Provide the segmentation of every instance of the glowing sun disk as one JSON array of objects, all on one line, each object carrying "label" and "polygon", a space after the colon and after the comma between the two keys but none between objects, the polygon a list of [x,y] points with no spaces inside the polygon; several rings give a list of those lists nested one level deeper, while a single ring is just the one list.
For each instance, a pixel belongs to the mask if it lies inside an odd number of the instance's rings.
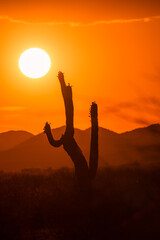
[{"label": "glowing sun disk", "polygon": [[19,67],[22,73],[26,76],[30,78],[38,78],[42,77],[47,74],[50,68],[51,64],[50,58],[47,53],[43,50],[39,48],[30,48],[22,53],[19,60]]}]

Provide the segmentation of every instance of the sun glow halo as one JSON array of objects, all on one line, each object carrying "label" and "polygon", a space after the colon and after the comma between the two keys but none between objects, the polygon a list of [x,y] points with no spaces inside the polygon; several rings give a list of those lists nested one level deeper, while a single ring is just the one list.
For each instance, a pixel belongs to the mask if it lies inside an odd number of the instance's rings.
[{"label": "sun glow halo", "polygon": [[39,48],[30,48],[22,53],[19,60],[19,67],[22,73],[26,76],[30,78],[34,78],[34,79],[42,77],[47,74],[49,70],[51,65],[51,61],[50,58],[47,53],[43,50]]}]

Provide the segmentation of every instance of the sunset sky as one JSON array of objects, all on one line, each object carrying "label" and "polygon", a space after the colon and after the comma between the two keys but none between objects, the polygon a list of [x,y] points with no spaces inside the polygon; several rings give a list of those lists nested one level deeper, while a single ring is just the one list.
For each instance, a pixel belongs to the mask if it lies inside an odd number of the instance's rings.
[{"label": "sunset sky", "polygon": [[[121,1],[116,0],[110,1],[106,0],[92,1],[67,1],[63,0],[55,1],[51,0],[41,1],[15,1],[8,0],[0,2],[0,115],[0,132],[11,130],[26,130],[36,134],[41,132],[46,121],[51,122],[52,129],[65,124],[65,118],[63,101],[57,76],[59,70],[64,72],[66,81],[73,85],[73,95],[75,110],[75,127],[84,129],[90,126],[89,112],[90,102],[97,101],[99,109],[99,125],[117,132],[121,132],[155,123],[160,123],[160,1],[143,0]],[[20,56],[27,48],[38,47],[46,51],[51,59],[51,69],[47,75],[39,79],[31,79],[24,76],[19,69],[18,62]]]}]

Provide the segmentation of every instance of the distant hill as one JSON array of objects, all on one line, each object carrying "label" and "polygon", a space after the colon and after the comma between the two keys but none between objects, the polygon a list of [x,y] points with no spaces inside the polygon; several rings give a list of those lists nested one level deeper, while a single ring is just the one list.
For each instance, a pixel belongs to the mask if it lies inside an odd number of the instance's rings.
[{"label": "distant hill", "polygon": [[[147,165],[160,165],[160,124],[156,124],[143,128],[136,129],[132,131],[119,134],[103,128],[99,127],[99,166],[120,166],[128,164]],[[30,138],[8,150],[0,152],[0,169],[7,171],[18,171],[25,168],[46,168],[51,167],[55,169],[63,167],[73,167],[72,161],[62,147],[58,148],[53,148],[48,142],[46,135],[43,133],[33,136],[31,133]],[[75,137],[88,161],[89,158],[90,142],[90,128],[83,131],[75,128]],[[54,137],[58,139],[64,131],[64,127],[63,127],[52,130]]]},{"label": "distant hill", "polygon": [[0,133],[0,151],[4,151],[14,147],[19,144],[25,141],[34,136],[34,135],[28,132],[24,131],[10,131],[6,132]]}]

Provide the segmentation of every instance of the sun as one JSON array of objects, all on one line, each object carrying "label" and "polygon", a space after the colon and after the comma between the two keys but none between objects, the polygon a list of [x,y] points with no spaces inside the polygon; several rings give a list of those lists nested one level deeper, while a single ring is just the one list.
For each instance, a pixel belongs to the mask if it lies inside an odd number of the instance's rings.
[{"label": "sun", "polygon": [[49,55],[43,50],[39,48],[31,48],[29,49],[28,49],[21,54],[19,61],[19,67],[22,73],[26,76],[33,79],[40,78],[47,74],[51,66],[51,61]]}]

